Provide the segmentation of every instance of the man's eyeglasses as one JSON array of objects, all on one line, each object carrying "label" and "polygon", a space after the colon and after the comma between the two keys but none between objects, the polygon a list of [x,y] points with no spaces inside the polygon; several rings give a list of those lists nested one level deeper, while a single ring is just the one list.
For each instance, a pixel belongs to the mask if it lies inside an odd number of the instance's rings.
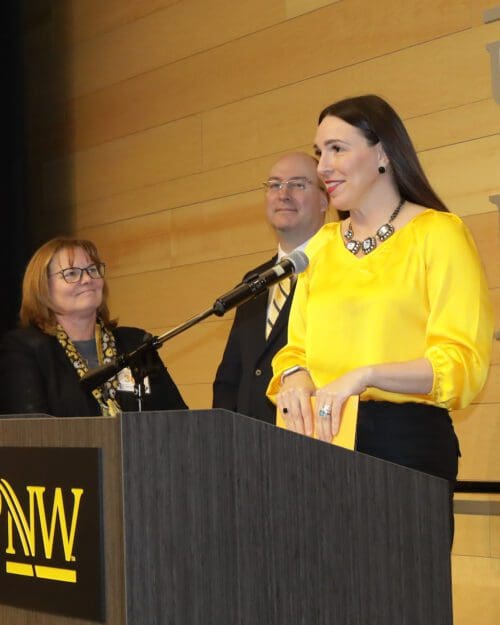
[{"label": "man's eyeglasses", "polygon": [[78,283],[81,279],[85,271],[90,278],[95,279],[103,278],[105,274],[105,263],[96,263],[83,268],[77,267],[69,267],[48,275],[50,276],[61,275],[64,280],[68,283]]},{"label": "man's eyeglasses", "polygon": [[306,190],[307,184],[314,184],[312,181],[306,178],[301,178],[297,179],[293,179],[281,181],[272,179],[266,181],[262,183],[267,192],[274,193],[278,193],[281,189],[285,189],[291,192],[301,192]]}]

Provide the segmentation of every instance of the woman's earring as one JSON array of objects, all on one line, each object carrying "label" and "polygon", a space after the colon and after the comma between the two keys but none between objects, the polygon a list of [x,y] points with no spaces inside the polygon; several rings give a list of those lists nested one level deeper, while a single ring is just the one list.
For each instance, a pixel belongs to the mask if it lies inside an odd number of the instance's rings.
[{"label": "woman's earring", "polygon": [[386,172],[386,168],[384,166],[380,166],[378,167],[378,171],[380,174],[384,174]]}]

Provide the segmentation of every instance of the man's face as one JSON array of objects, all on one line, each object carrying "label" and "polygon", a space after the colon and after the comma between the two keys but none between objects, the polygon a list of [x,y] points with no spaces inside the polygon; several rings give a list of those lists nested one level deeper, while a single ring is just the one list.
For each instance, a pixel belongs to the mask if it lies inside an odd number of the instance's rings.
[{"label": "man's face", "polygon": [[[295,240],[303,242],[310,238],[324,224],[324,218],[328,205],[328,201],[326,196],[319,186],[315,161],[310,157],[304,154],[290,154],[279,160],[272,168],[268,177],[268,188],[266,192],[266,209],[269,222],[277,231],[292,235]],[[287,182],[292,183],[287,185],[279,184]]]}]

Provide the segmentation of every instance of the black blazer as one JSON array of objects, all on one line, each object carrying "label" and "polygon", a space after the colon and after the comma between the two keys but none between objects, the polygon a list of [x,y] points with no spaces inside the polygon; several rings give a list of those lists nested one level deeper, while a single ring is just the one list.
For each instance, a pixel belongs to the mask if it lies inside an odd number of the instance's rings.
[{"label": "black blazer", "polygon": [[[84,391],[80,385],[78,375],[57,339],[44,333],[37,328],[31,327],[11,331],[4,335],[0,343],[0,414],[47,414],[59,417],[97,416],[101,414],[98,404],[90,392]],[[183,409],[187,407],[174,383],[158,355],[154,353],[152,357],[157,368],[150,376],[151,394],[144,395],[143,410],[160,410]],[[118,354],[130,352],[144,341],[144,330],[128,327],[113,328]],[[137,403],[133,393],[118,391],[117,399],[123,411],[137,411]]]},{"label": "black blazer", "polygon": [[[271,423],[275,423],[276,407],[267,399],[265,392],[272,376],[271,362],[274,356],[287,342],[287,326],[294,289],[293,288],[267,340],[265,336],[268,296],[267,291],[238,308],[235,317],[222,360],[218,368],[213,386],[213,408],[224,408]],[[244,279],[254,273],[260,273],[273,266],[277,260],[277,256],[246,274]]]}]

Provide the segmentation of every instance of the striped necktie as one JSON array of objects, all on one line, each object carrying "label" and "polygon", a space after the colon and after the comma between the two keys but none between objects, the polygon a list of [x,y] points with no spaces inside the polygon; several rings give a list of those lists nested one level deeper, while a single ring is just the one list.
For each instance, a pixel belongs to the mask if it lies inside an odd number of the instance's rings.
[{"label": "striped necktie", "polygon": [[268,311],[266,323],[266,339],[268,338],[286,301],[291,289],[291,278],[286,279],[281,281],[274,285],[273,290],[272,300],[268,308]]}]

